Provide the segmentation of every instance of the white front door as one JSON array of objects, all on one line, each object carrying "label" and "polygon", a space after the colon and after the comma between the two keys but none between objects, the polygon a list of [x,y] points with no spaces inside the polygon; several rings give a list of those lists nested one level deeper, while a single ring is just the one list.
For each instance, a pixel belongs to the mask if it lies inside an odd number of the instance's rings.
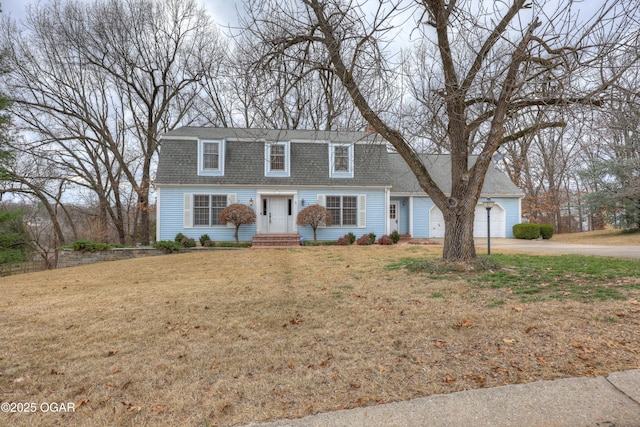
[{"label": "white front door", "polygon": [[268,211],[269,219],[269,233],[287,233],[287,197],[269,197],[269,207]]},{"label": "white front door", "polygon": [[396,202],[390,202],[389,209],[389,233],[393,233],[395,231],[399,231],[399,204],[396,200]]}]

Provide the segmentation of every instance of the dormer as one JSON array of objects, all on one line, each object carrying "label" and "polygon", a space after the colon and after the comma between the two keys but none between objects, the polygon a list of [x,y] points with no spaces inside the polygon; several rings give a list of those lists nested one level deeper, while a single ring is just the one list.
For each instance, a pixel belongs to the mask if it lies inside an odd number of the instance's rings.
[{"label": "dormer", "polygon": [[329,162],[330,178],[354,178],[354,144],[346,143],[329,143]]},{"label": "dormer", "polygon": [[270,177],[290,177],[290,142],[286,141],[284,142],[265,142],[265,156],[264,154],[265,162],[265,176]]},{"label": "dormer", "polygon": [[203,176],[224,176],[225,143],[224,140],[198,140],[198,175]]}]

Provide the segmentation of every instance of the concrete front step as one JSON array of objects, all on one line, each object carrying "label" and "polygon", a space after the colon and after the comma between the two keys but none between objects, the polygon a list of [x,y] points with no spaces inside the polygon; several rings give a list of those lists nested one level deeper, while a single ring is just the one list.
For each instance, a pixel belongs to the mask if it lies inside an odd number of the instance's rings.
[{"label": "concrete front step", "polygon": [[252,247],[263,247],[286,246],[300,246],[300,236],[297,234],[258,234],[253,237]]}]

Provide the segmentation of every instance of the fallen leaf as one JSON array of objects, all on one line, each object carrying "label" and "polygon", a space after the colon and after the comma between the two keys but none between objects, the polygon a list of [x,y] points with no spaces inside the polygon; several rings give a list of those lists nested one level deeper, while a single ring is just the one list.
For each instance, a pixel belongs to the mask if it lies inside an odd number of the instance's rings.
[{"label": "fallen leaf", "polygon": [[436,340],[434,343],[435,346],[439,348],[441,348],[446,344],[445,341],[440,340]]},{"label": "fallen leaf", "polygon": [[464,319],[458,323],[454,324],[454,327],[457,328],[470,328],[476,325],[472,322],[466,319]]},{"label": "fallen leaf", "polygon": [[378,371],[381,372],[386,372],[387,370],[387,368],[381,365],[378,366]]},{"label": "fallen leaf", "polygon": [[546,359],[541,355],[537,354],[535,355],[538,360],[539,361],[543,364],[545,364],[546,366],[547,362]]},{"label": "fallen leaf", "polygon": [[512,344],[516,342],[516,340],[515,339],[503,338],[503,342],[507,343],[508,344]]},{"label": "fallen leaf", "polygon": [[86,404],[90,401],[89,399],[85,399],[76,403],[75,406],[76,409],[80,407],[85,405]]},{"label": "fallen leaf", "polygon": [[451,383],[456,381],[455,378],[449,377],[451,376],[446,376],[441,383],[441,384],[446,385],[451,384]]},{"label": "fallen leaf", "polygon": [[114,374],[121,372],[121,366],[116,366],[112,369],[111,373]]}]

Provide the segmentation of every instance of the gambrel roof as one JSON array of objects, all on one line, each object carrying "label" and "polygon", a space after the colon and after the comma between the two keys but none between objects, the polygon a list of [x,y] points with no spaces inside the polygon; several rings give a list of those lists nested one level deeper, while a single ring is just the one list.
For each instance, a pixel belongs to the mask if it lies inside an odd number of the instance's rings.
[{"label": "gambrel roof", "polygon": [[[391,187],[392,194],[423,195],[424,191],[419,186],[416,178],[399,154],[389,151],[387,143],[378,134],[366,132],[351,132],[304,130],[277,130],[197,127],[183,127],[163,135],[156,180],[157,185],[230,185],[253,186],[264,185],[342,187]],[[225,141],[224,175],[220,176],[203,176],[198,174],[198,140]],[[274,177],[265,175],[265,142],[290,142],[290,174],[286,177]],[[354,147],[353,178],[332,178],[330,172],[329,143],[350,144]],[[521,197],[523,193],[506,174],[493,165],[488,171],[482,191],[484,195]],[[450,193],[450,155],[421,155],[424,163],[435,181],[445,193]],[[471,157],[470,162],[474,162],[476,157]]]},{"label": "gambrel roof", "polygon": [[[381,171],[388,170],[388,160],[385,143],[379,135],[363,132],[311,131],[189,127],[184,127],[163,135],[156,179],[156,184],[267,185],[314,186],[357,186],[382,187],[389,186],[389,180]],[[199,176],[197,172],[197,140],[226,140],[224,176]],[[290,162],[291,166],[290,177],[275,177],[265,176],[264,165],[265,157],[264,142],[284,142],[291,142]],[[330,178],[329,142],[350,144],[354,145],[354,178]]]}]

